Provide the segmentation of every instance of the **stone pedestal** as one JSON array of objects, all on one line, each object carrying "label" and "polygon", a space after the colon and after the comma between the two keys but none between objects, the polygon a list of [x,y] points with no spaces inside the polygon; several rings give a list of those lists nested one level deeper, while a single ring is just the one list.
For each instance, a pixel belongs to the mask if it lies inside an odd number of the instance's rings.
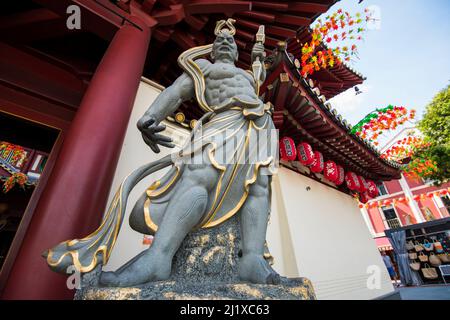
[{"label": "stone pedestal", "polygon": [[100,270],[96,269],[92,272],[83,276],[82,287],[76,294],[75,299],[97,300],[110,299],[135,299],[139,300],[168,299],[265,299],[306,300],[315,299],[314,291],[311,282],[305,278],[281,278],[281,283],[277,285],[266,285],[241,282],[238,278],[237,264],[239,257],[240,239],[240,229],[239,218],[235,216],[219,226],[211,229],[201,229],[188,235],[176,254],[174,258],[171,278],[166,281],[153,282],[130,288],[112,288],[99,286],[97,281]]}]

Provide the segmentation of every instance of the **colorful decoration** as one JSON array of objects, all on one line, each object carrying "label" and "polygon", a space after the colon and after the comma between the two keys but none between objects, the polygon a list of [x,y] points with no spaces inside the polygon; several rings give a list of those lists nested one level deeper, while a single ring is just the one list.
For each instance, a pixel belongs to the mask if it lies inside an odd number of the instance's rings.
[{"label": "colorful decoration", "polygon": [[329,160],[325,162],[324,167],[324,175],[325,179],[330,180],[328,181],[334,182],[337,180],[338,176],[338,168],[336,163],[330,160]]},{"label": "colorful decoration", "polygon": [[360,182],[357,175],[353,172],[347,172],[345,175],[345,181],[348,188],[353,191],[359,191],[361,187],[360,184]]},{"label": "colorful decoration", "polygon": [[411,157],[415,152],[416,150],[428,147],[431,143],[426,143],[421,137],[413,136],[409,136],[404,138],[397,141],[381,155],[381,159],[382,158],[394,161],[400,162],[404,159]]},{"label": "colorful decoration", "polygon": [[27,153],[24,149],[24,148],[18,145],[12,144],[4,141],[0,141],[0,158],[17,168],[21,167],[24,162],[26,159]]},{"label": "colorful decoration", "polygon": [[407,165],[403,170],[406,176],[407,176],[413,179],[419,180],[419,178],[425,178],[438,170],[436,162],[432,160],[426,159],[416,158],[407,164]]},{"label": "colorful decoration", "polygon": [[[365,204],[361,206],[362,201],[360,199],[360,208],[378,208],[384,206],[395,205],[409,202],[409,198],[403,197],[399,197],[401,198],[394,198],[388,199],[381,201],[380,200],[376,201],[372,201],[369,203]],[[412,197],[412,200],[418,202],[422,200],[428,199],[432,199],[434,195],[435,196],[441,196],[446,195],[450,193],[450,186],[449,188],[420,194],[417,194]],[[368,183],[370,185],[372,181],[369,180]]]},{"label": "colorful decoration", "polygon": [[13,174],[4,182],[3,187],[3,192],[6,193],[8,192],[17,184],[22,187],[24,187],[25,183],[27,182],[28,178],[24,173],[19,172]]},{"label": "colorful decoration", "polygon": [[292,138],[288,137],[283,137],[280,141],[280,156],[282,160],[288,161],[292,161],[296,159],[297,157],[297,153],[294,140]]},{"label": "colorful decoration", "polygon": [[311,165],[310,168],[312,172],[319,173],[323,171],[324,169],[324,161],[322,153],[318,151],[315,151],[314,154],[314,160]]},{"label": "colorful decoration", "polygon": [[379,135],[388,130],[395,130],[399,126],[403,124],[407,121],[415,118],[415,110],[410,110],[409,113],[405,107],[401,106],[395,106],[389,105],[388,107],[381,109],[377,109],[366,116],[354,126],[351,129],[350,133],[355,134],[377,145],[378,145],[377,139]]},{"label": "colorful decoration", "polygon": [[298,158],[299,162],[304,165],[308,166],[312,164],[314,160],[314,153],[311,146],[307,143],[306,142],[302,142],[297,146]]},{"label": "colorful decoration", "polygon": [[[421,137],[410,135],[397,141],[380,156],[382,158],[401,163],[407,162],[407,165],[403,169],[404,174],[413,179],[425,178],[433,174],[438,170],[436,162],[422,157],[413,157],[416,153],[429,147],[431,144],[427,142]],[[409,159],[413,158],[413,160]]]},{"label": "colorful decoration", "polygon": [[367,30],[363,27],[363,23],[373,20],[368,9],[365,10],[365,20],[361,13],[357,13],[353,16],[346,11],[340,9],[330,15],[326,16],[324,20],[318,19],[311,33],[311,40],[302,45],[301,68],[301,75],[305,77],[314,73],[322,69],[331,68],[339,64],[343,61],[350,61],[352,57],[357,57],[357,48],[356,41],[363,41],[363,33]]}]

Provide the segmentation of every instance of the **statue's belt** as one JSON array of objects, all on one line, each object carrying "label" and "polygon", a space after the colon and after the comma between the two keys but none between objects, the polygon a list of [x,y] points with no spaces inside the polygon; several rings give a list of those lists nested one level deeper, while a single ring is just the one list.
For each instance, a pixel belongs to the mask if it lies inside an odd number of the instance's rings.
[{"label": "statue's belt", "polygon": [[257,106],[254,104],[247,104],[243,106],[237,105],[233,105],[221,107],[220,106],[216,108],[210,113],[209,117],[222,113],[229,110],[237,110],[242,111],[243,115],[246,117],[254,118],[263,116],[266,113],[271,114],[271,111],[272,107],[270,103],[267,103],[263,104],[258,104]]}]

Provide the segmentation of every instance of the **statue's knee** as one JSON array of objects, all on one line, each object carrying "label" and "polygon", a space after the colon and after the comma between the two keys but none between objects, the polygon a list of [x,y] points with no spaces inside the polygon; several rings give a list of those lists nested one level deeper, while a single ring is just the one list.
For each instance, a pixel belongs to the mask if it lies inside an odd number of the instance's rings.
[{"label": "statue's knee", "polygon": [[257,179],[250,189],[250,194],[254,196],[260,196],[262,197],[269,196],[270,192],[270,177],[267,175],[258,175]]},{"label": "statue's knee", "polygon": [[196,219],[202,216],[206,207],[208,198],[208,193],[205,187],[198,186],[194,186],[187,191],[185,195],[186,197],[181,205],[185,204],[183,205],[187,206],[183,209],[184,213],[181,217],[180,215],[179,221],[183,221],[183,220],[192,218]]},{"label": "statue's knee", "polygon": [[191,169],[187,172],[185,176],[186,182],[189,185],[195,186],[199,186],[205,189],[205,191],[210,190],[216,185],[218,177],[218,173],[215,168],[209,165],[206,165],[200,168]]}]

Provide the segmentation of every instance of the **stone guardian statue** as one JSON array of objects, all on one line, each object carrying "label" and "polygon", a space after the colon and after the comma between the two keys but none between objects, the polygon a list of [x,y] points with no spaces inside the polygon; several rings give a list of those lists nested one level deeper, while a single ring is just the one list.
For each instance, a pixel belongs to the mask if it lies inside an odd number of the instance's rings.
[{"label": "stone guardian statue", "polygon": [[252,50],[253,72],[236,67],[238,52],[234,38],[235,30],[232,19],[219,21],[215,29],[216,38],[213,44],[192,48],[181,54],[177,62],[185,72],[160,94],[137,123],[145,143],[156,153],[160,152],[159,146],[172,147],[171,139],[159,133],[166,128],[161,123],[166,117],[174,113],[183,101],[194,99],[205,113],[197,123],[184,147],[180,151],[137,169],[124,180],[111,203],[100,227],[87,237],[63,242],[43,253],[51,270],[63,273],[72,265],[83,274],[107,262],[121,226],[129,193],[138,182],[153,172],[169,167],[169,171],[145,191],[135,205],[129,219],[130,226],[140,233],[155,235],[152,245],[114,272],[101,272],[100,282],[103,286],[128,287],[168,279],[171,274],[173,258],[186,236],[194,230],[215,228],[234,216],[239,215],[241,239],[241,256],[238,261],[238,278],[243,282],[259,284],[278,284],[281,278],[271,267],[264,257],[265,240],[270,208],[271,188],[271,179],[277,160],[278,140],[271,116],[271,108],[258,97],[259,87],[266,75],[263,65],[265,56],[263,27],[258,31],[256,42]]}]

